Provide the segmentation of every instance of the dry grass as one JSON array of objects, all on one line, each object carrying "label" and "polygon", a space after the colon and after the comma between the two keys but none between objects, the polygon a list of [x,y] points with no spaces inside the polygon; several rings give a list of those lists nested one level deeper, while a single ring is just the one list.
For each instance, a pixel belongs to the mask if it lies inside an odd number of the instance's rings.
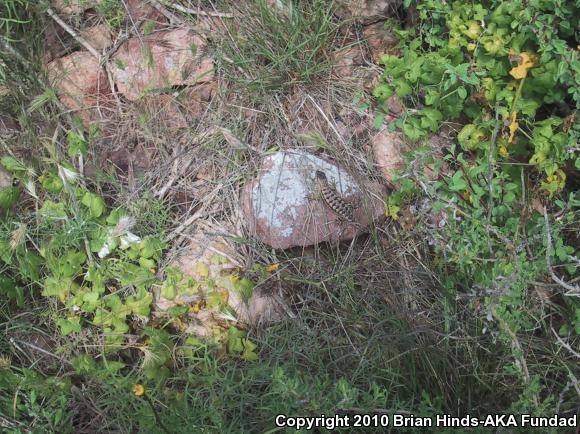
[{"label": "dry grass", "polygon": [[[248,52],[248,37],[256,34],[231,30],[240,22],[257,29],[260,18],[243,3],[224,1],[217,3],[203,2],[207,10],[234,13],[236,18],[228,29],[228,18],[215,18],[209,51],[217,60],[215,95],[193,114],[186,102],[189,89],[172,89],[161,102],[150,96],[136,105],[123,100],[115,115],[106,121],[84,170],[90,183],[100,188],[111,205],[127,207],[135,215],[140,234],[162,233],[169,246],[163,264],[169,264],[184,251],[197,231],[229,237],[250,276],[253,264],[281,263],[278,271],[259,281],[259,288],[283,300],[286,319],[270,327],[251,330],[260,347],[263,367],[289,366],[298,370],[311,370],[315,379],[328,377],[327,391],[343,376],[363,391],[375,384],[402,392],[384,401],[393,406],[424,405],[422,409],[469,410],[473,398],[480,410],[498,410],[498,403],[485,401],[482,395],[500,379],[476,377],[481,373],[488,374],[483,365],[496,345],[486,339],[477,340],[450,319],[454,314],[464,315],[469,308],[440,294],[441,285],[435,276],[424,221],[404,230],[395,221],[384,221],[350,242],[274,251],[249,236],[239,205],[239,188],[256,174],[264,156],[272,151],[298,148],[327,157],[346,168],[357,180],[380,180],[369,150],[373,118],[368,112],[359,112],[357,100],[364,91],[362,79],[376,68],[365,61],[370,57],[352,27],[334,25],[315,44],[321,48],[310,71],[296,71],[305,59],[295,57],[274,76],[259,77],[267,68],[250,69],[255,58],[243,59]],[[3,325],[17,350],[11,364],[35,368],[46,374],[61,374],[70,369],[68,360],[81,348],[89,354],[101,355],[103,335],[85,330],[72,341],[52,334],[50,322],[34,318]],[[256,408],[279,409],[279,403],[254,401],[268,380],[255,373],[240,380],[236,369],[221,366],[205,353],[199,369],[181,365],[176,355],[174,365],[191,377],[206,375],[220,376],[207,384],[200,380],[199,390],[189,391],[176,376],[171,384],[195,397],[195,414],[205,421],[203,406],[221,392],[224,399],[241,400],[240,409],[261,414]],[[88,432],[101,424],[112,432],[130,430],[127,414],[134,414],[133,404],[115,402],[115,389],[91,379],[82,385],[91,391],[77,396],[75,405],[91,416],[77,423]],[[44,124],[34,127],[33,137],[51,138],[64,156],[66,121],[57,110],[46,110]],[[355,65],[359,75],[346,75],[335,64],[344,47],[361,47],[363,65]],[[172,10],[186,26],[201,28],[208,25],[205,18]],[[177,128],[167,120],[168,103],[185,124]],[[125,362],[136,363],[141,355],[131,344]],[[421,395],[424,389],[441,402],[428,406]],[[58,310],[39,300],[39,312]],[[206,425],[229,430],[213,420]],[[473,397],[466,397],[474,385],[479,388]],[[32,140],[22,139],[22,149],[22,153]],[[273,53],[284,54],[280,47],[270,47]],[[44,336],[49,344],[45,350],[39,336]],[[33,326],[19,327],[30,320]],[[127,29],[136,31],[134,22]]]},{"label": "dry grass", "polygon": [[[129,208],[139,215],[154,201],[170,211],[162,222],[144,221],[142,229],[145,233],[163,228],[170,245],[167,264],[188,244],[189,235],[201,228],[211,228],[215,233],[241,237],[237,245],[249,269],[253,263],[283,262],[282,270],[265,283],[287,298],[287,310],[300,322],[303,315],[318,317],[319,323],[307,326],[328,339],[344,338],[355,354],[363,355],[368,350],[367,331],[359,331],[363,324],[349,319],[353,308],[365,310],[364,323],[381,324],[383,311],[372,308],[378,303],[401,315],[403,320],[424,329],[434,325],[430,291],[433,284],[428,265],[428,256],[418,234],[396,233],[396,223],[387,222],[345,245],[324,245],[284,252],[275,252],[251,239],[245,229],[238,201],[240,186],[256,172],[264,155],[275,149],[300,148],[329,157],[360,179],[380,179],[373,166],[368,144],[373,132],[371,114],[360,111],[354,102],[363,91],[361,75],[347,75],[333,66],[344,47],[364,47],[349,28],[329,24],[328,32],[315,42],[324,61],[314,56],[311,61],[318,66],[315,73],[305,72],[302,79],[285,83],[277,90],[266,86],[248,93],[247,70],[224,59],[223,54],[233,51],[242,56],[247,53],[239,45],[260,42],[248,40],[254,33],[242,33],[263,24],[254,9],[236,3],[219,6],[247,19],[243,28],[234,34],[227,20],[220,18],[211,36],[215,57],[222,60],[216,72],[216,94],[193,116],[181,102],[188,89],[178,89],[176,96],[168,93],[160,103],[152,95],[137,105],[122,101],[117,113],[103,122],[101,135],[94,144],[92,161],[86,163],[87,176],[98,184],[112,204]],[[270,46],[272,52],[289,56],[284,71],[291,78],[305,59],[294,58],[298,53],[281,53],[284,47]],[[204,18],[180,15],[185,25],[199,28],[208,23]],[[174,127],[166,114],[169,103],[175,116],[183,117],[188,127]],[[336,301],[333,295],[337,291],[346,291],[346,300]],[[258,76],[264,71],[256,69],[253,81],[270,79]],[[63,134],[57,136],[56,144],[65,149]],[[285,20],[283,16],[269,15],[266,20]],[[137,32],[136,24],[130,21],[127,31]],[[357,70],[372,71],[373,65],[363,65]],[[231,132],[236,141],[224,135],[223,128]],[[281,23],[268,22],[269,29]]]}]

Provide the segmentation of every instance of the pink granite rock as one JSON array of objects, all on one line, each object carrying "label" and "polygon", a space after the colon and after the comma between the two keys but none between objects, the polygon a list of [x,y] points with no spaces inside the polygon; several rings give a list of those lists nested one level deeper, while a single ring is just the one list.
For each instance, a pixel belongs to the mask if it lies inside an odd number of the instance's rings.
[{"label": "pink granite rock", "polygon": [[136,100],[146,92],[157,89],[169,88],[173,86],[192,85],[208,82],[213,79],[213,63],[211,59],[202,55],[207,42],[204,38],[185,28],[157,32],[147,37],[129,39],[113,56],[109,67],[119,91],[127,98],[131,100]]},{"label": "pink granite rock", "polygon": [[379,170],[385,179],[390,183],[392,183],[396,173],[404,168],[404,154],[411,149],[405,140],[403,133],[397,132],[391,132],[384,128],[375,134],[372,140],[372,149],[374,158]]},{"label": "pink granite rock", "polygon": [[106,119],[110,117],[114,108],[113,99],[108,79],[98,60],[87,51],[77,51],[59,59],[54,60],[47,65],[48,74],[50,81],[54,86],[61,101],[66,107],[76,112],[86,125],[99,119]]},{"label": "pink granite rock", "polygon": [[[301,150],[288,150],[265,157],[257,178],[248,182],[242,189],[241,198],[242,210],[251,233],[261,241],[273,247],[282,249],[300,246],[306,246],[328,241],[332,242],[351,239],[374,221],[384,217],[383,199],[386,193],[382,185],[368,181],[358,182],[345,170],[326,160]],[[315,174],[316,170],[323,171],[331,183],[345,200],[355,204],[354,217],[357,225],[342,221],[324,202],[315,198],[316,193]]]}]

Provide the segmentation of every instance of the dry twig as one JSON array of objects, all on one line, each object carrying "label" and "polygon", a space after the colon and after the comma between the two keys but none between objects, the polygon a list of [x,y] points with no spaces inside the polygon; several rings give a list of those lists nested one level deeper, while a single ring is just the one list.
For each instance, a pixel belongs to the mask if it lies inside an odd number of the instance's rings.
[{"label": "dry twig", "polygon": [[46,11],[51,18],[58,24],[68,33],[80,44],[90,52],[95,57],[100,60],[101,56],[95,48],[91,46],[88,42],[73,29],[69,26],[55,13],[53,9],[49,7]]},{"label": "dry twig", "polygon": [[164,0],[159,0],[162,4],[183,13],[191,14],[195,15],[211,17],[228,18],[233,18],[233,14],[229,13],[215,12],[208,12],[202,11],[198,8],[196,9],[188,8],[176,3],[172,3]]}]

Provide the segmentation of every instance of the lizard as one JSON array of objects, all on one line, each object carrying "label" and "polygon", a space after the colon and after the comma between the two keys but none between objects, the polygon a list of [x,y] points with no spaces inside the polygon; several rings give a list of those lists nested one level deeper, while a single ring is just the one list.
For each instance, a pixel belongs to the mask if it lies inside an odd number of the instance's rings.
[{"label": "lizard", "polygon": [[353,212],[353,206],[344,200],[333,186],[329,182],[324,172],[316,170],[315,174],[316,180],[316,184],[318,191],[319,197],[325,204],[325,205],[342,219],[350,223],[355,223]]}]

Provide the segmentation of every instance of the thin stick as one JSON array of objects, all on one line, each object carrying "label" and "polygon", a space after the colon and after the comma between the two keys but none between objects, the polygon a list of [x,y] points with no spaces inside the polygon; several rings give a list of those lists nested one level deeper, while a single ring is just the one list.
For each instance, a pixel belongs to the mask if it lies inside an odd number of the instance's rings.
[{"label": "thin stick", "polygon": [[201,11],[199,8],[195,9],[188,8],[176,3],[171,3],[164,0],[159,0],[163,5],[184,13],[210,17],[228,18],[232,18],[235,16],[231,13],[213,12],[209,12]]},{"label": "thin stick", "polygon": [[62,27],[66,31],[79,43],[91,53],[95,57],[100,61],[101,57],[97,50],[93,47],[73,29],[69,26],[55,13],[53,9],[49,7],[46,11],[50,17]]},{"label": "thin stick", "polygon": [[561,346],[567,350],[576,357],[580,359],[580,353],[576,352],[571,346],[562,339],[554,329],[552,326],[551,329],[558,342]]},{"label": "thin stick", "polygon": [[162,14],[170,20],[170,22],[179,24],[183,24],[183,21],[175,15],[166,9],[159,1],[155,0],[151,0],[150,4]]},{"label": "thin stick", "polygon": [[[492,306],[491,312],[493,316],[499,323],[501,328],[508,333],[512,341],[512,348],[516,350],[513,353],[514,358],[519,362],[526,385],[531,383],[531,378],[525,357],[524,356],[524,351],[515,332],[513,332],[505,320],[499,316],[496,312],[495,307]],[[532,398],[533,402],[537,409],[539,405],[539,399],[537,393],[533,393]]]},{"label": "thin stick", "polygon": [[204,198],[204,203],[200,209],[191,216],[184,221],[171,233],[167,236],[166,240],[170,241],[180,234],[197,220],[206,212],[207,206],[216,195],[223,187],[221,183],[216,186],[212,192]]}]

